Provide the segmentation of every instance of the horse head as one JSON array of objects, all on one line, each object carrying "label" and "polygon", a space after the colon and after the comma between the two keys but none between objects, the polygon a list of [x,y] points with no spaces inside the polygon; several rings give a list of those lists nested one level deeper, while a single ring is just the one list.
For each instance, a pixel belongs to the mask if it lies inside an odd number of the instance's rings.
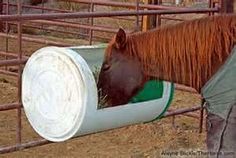
[{"label": "horse head", "polygon": [[145,79],[140,63],[139,58],[130,56],[131,52],[136,50],[129,48],[133,47],[131,42],[128,39],[124,30],[120,29],[111,41],[106,49],[104,59],[99,76],[98,87],[100,94],[98,95],[106,96],[108,106],[114,106],[124,104],[128,102],[139,90],[144,85]]}]

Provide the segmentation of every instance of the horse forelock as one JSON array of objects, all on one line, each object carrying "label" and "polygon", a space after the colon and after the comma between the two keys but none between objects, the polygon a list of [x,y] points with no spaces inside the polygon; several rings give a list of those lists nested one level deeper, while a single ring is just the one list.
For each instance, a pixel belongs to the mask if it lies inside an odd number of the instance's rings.
[{"label": "horse forelock", "polygon": [[130,35],[127,35],[127,41],[124,48],[119,48],[119,47],[116,42],[115,38],[117,37],[115,36],[113,37],[109,43],[105,51],[105,60],[108,61],[109,61],[112,54],[114,50],[118,50],[115,52],[119,52],[128,57],[132,55],[133,57],[134,55],[134,53],[133,53],[136,47],[134,47],[134,46],[130,41]]},{"label": "horse forelock", "polygon": [[[137,56],[140,60],[142,67],[146,73],[152,76],[156,76],[158,78],[173,81],[173,80],[178,83],[184,83],[197,89],[199,91],[201,87],[226,59],[236,41],[236,15],[224,15],[222,16],[209,17],[186,22],[173,26],[169,26],[143,33],[136,33],[128,36],[125,54],[131,56]],[[110,43],[105,54],[109,56],[112,51],[111,49],[115,44],[114,38]]]}]

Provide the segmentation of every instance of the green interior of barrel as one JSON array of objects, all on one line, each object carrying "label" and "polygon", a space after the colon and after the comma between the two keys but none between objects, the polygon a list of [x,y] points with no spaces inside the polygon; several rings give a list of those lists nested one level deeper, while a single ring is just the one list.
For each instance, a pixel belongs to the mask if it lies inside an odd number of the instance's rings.
[{"label": "green interior of barrel", "polygon": [[146,83],[145,84],[142,90],[139,91],[138,94],[133,97],[130,101],[131,103],[135,103],[145,101],[156,99],[162,98],[163,92],[163,81],[153,80],[151,80]]},{"label": "green interior of barrel", "polygon": [[[87,47],[78,47],[70,48],[73,50],[79,53],[86,61],[90,67],[94,74],[96,80],[98,77],[100,68],[103,61],[104,53],[105,47],[106,49],[106,44],[102,44],[100,45],[93,46]],[[146,82],[143,89],[138,92],[138,94],[133,97],[130,101],[130,103],[134,103],[152,100],[162,98],[163,95],[164,85],[163,81],[153,80]],[[173,96],[173,89],[172,87],[171,96],[169,100],[169,105],[171,101]]]}]

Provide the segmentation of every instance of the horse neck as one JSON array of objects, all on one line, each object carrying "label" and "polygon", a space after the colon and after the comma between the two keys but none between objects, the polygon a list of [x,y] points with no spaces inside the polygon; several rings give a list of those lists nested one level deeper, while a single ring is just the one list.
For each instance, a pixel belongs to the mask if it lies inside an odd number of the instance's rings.
[{"label": "horse neck", "polygon": [[[186,43],[189,44],[185,46],[186,42],[185,40],[189,37],[192,42],[199,42],[198,44],[204,43],[201,41],[194,41],[192,38],[196,36],[197,32],[190,34],[192,30],[188,30],[186,31],[190,33],[184,33],[184,30],[177,32],[180,33],[175,35],[179,37],[171,39],[171,36],[173,36],[173,32],[169,31],[165,31],[156,30],[151,32],[132,35],[129,39],[133,52],[140,60],[142,64],[143,71],[145,75],[150,77],[154,77],[158,79],[169,81],[181,84],[195,88],[199,93],[202,87],[225,61],[230,51],[220,50],[225,52],[225,55],[219,54],[209,54],[209,52],[205,51],[209,48],[204,48],[198,51],[204,52],[200,54],[196,51],[190,48],[192,43]],[[220,44],[218,40],[215,45]],[[208,55],[203,55],[206,53]],[[208,34],[205,35],[208,36]]]},{"label": "horse neck", "polygon": [[[183,67],[181,63],[179,62],[179,66],[173,67],[169,67],[168,72],[165,71],[165,67],[168,62],[168,60],[166,59],[170,58],[163,53],[167,53],[163,51],[157,51],[160,57],[163,57],[163,60],[154,57],[152,52],[159,49],[157,47],[158,39],[153,37],[150,32],[146,34],[139,34],[133,35],[130,39],[129,37],[130,43],[130,48],[132,48],[132,55],[138,57],[142,64],[143,73],[146,79],[158,79],[162,80],[169,81],[190,86],[190,77],[186,75],[188,73],[184,72],[183,72]],[[184,70],[184,71],[188,71],[189,70]],[[161,61],[166,61],[164,62]]]}]

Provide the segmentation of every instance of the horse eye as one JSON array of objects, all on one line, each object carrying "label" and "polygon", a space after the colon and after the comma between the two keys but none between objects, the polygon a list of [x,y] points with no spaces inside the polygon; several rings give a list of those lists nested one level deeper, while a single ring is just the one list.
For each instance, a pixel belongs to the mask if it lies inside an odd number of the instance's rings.
[{"label": "horse eye", "polygon": [[110,67],[110,65],[108,64],[104,64],[103,67],[103,71],[107,71]]}]

